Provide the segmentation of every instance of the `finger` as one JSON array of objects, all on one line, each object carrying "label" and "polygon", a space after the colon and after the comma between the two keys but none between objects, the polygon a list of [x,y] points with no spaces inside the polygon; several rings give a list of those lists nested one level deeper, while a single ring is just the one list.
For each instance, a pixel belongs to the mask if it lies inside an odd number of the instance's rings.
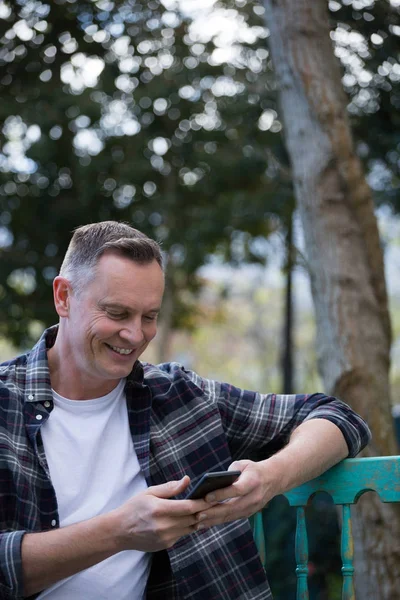
[{"label": "finger", "polygon": [[216,506],[198,514],[197,518],[198,520],[196,530],[204,529],[216,525],[247,517],[251,512],[246,510],[246,506],[242,503],[240,499],[235,499],[230,502]]},{"label": "finger", "polygon": [[205,498],[206,502],[211,503],[217,503],[222,502],[235,497],[243,495],[245,492],[245,488],[240,484],[242,479],[243,473],[243,466],[237,461],[229,465],[228,471],[236,470],[241,472],[237,480],[231,485],[209,493]]},{"label": "finger", "polygon": [[197,515],[191,515],[187,516],[182,517],[169,519],[168,521],[164,522],[163,526],[164,530],[167,530],[176,534],[182,535],[181,531],[185,531],[190,529],[198,523]]},{"label": "finger", "polygon": [[[190,500],[188,499],[180,500],[175,497],[171,498],[162,498],[159,496],[154,499],[154,503],[152,506],[153,516],[156,518],[177,519],[181,519],[184,517],[188,517],[192,518],[200,512],[208,509],[214,504],[208,503],[203,499],[195,500]],[[157,492],[160,492],[159,488],[163,486],[156,486],[153,488],[148,488],[147,493],[150,493],[154,495],[154,489],[157,488]]]},{"label": "finger", "polygon": [[243,472],[243,471],[246,467],[250,461],[246,460],[243,460],[239,461],[235,461],[228,467],[228,471],[239,471]]},{"label": "finger", "polygon": [[238,488],[234,488],[234,484],[222,490],[215,491],[207,495],[205,499],[207,503],[213,504],[217,504],[242,495],[242,494]]},{"label": "finger", "polygon": [[197,523],[193,523],[185,527],[181,527],[169,530],[168,534],[163,539],[161,544],[160,549],[172,547],[180,538],[193,534],[197,529]]},{"label": "finger", "polygon": [[182,518],[174,522],[169,524],[168,530],[168,538],[170,539],[174,538],[176,540],[184,536],[192,534],[193,532],[197,530],[199,522],[196,515],[191,515],[190,518]]},{"label": "finger", "polygon": [[241,461],[236,461],[229,466],[228,470],[237,470],[241,471],[240,477],[229,487],[227,487],[207,495],[206,500],[209,501],[213,501],[222,502],[230,498],[234,498],[247,495],[251,493],[259,487],[261,483],[259,469],[254,462],[247,460],[243,460]]},{"label": "finger", "polygon": [[200,512],[208,510],[209,508],[218,503],[209,503],[202,499],[198,500],[164,500],[164,509],[167,514],[174,518],[181,518],[185,516],[196,516]]},{"label": "finger", "polygon": [[173,497],[181,493],[190,485],[190,479],[186,474],[183,478],[177,481],[170,481],[160,485],[154,486],[149,487],[146,493],[151,494],[159,498],[164,498],[168,499]]},{"label": "finger", "polygon": [[246,493],[246,486],[241,485],[241,475],[232,485],[225,487],[207,494],[205,498],[206,502],[211,503],[217,503],[225,501],[229,499],[244,495]]}]

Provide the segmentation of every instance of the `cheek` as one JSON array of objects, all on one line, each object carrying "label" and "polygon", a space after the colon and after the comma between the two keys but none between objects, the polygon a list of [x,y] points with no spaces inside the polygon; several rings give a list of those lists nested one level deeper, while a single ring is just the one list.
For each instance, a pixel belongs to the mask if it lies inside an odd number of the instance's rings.
[{"label": "cheek", "polygon": [[87,328],[87,338],[91,340],[101,340],[109,338],[111,335],[115,334],[116,329],[116,324],[108,319],[103,317],[99,317],[91,320]]},{"label": "cheek", "polygon": [[157,332],[157,324],[155,323],[151,323],[145,330],[145,338],[146,342],[150,342],[155,336]]}]

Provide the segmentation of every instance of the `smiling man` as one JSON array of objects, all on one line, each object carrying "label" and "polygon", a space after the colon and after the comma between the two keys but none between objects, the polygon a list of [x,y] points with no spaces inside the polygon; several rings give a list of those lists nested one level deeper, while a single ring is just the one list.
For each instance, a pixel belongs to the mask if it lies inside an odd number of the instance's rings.
[{"label": "smiling man", "polygon": [[[363,420],[341,401],[324,395],[280,395],[251,392],[200,377],[174,362],[156,366],[139,362],[140,356],[154,337],[164,289],[162,258],[158,244],[127,224],[103,221],[76,229],[59,274],[54,281],[54,301],[60,324],[47,330],[32,351],[0,366],[0,597],[5,600],[28,598],[67,600],[78,597],[87,600],[179,600],[268,600],[271,596],[246,517],[261,509],[271,498],[319,474],[346,456],[354,456],[369,440],[369,430]],[[199,500],[184,499],[190,483],[196,483],[206,471],[216,471],[234,468],[242,472],[235,484]]]},{"label": "smiling man", "polygon": [[[123,249],[109,244],[104,255],[100,255],[96,264],[90,271],[84,266],[76,276],[67,264],[61,268],[61,275],[54,279],[54,303],[60,319],[59,330],[54,346],[47,352],[53,389],[72,399],[87,399],[103,395],[114,389],[116,380],[129,375],[136,361],[156,335],[158,314],[160,310],[164,288],[164,278],[161,266],[155,258],[150,262],[136,262],[129,258],[130,246],[127,242]],[[130,242],[135,246],[137,241]]]}]

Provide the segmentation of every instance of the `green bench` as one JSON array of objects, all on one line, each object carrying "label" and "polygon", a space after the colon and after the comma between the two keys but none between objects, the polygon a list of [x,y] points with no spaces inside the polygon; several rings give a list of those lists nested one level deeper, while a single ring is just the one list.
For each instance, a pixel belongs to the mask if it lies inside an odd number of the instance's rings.
[{"label": "green bench", "polygon": [[[307,579],[308,573],[308,544],[305,515],[305,507],[310,499],[318,492],[326,492],[331,496],[335,505],[342,506],[341,550],[343,583],[342,594],[342,600],[355,600],[354,586],[353,543],[350,506],[356,503],[360,496],[367,491],[375,491],[383,502],[400,502],[400,456],[346,459],[317,478],[298,487],[285,494],[290,506],[296,507],[297,513],[296,541],[295,546],[297,585],[297,600],[309,600]],[[262,512],[258,512],[252,519],[253,533],[264,567],[266,564],[266,542],[264,535]]]}]

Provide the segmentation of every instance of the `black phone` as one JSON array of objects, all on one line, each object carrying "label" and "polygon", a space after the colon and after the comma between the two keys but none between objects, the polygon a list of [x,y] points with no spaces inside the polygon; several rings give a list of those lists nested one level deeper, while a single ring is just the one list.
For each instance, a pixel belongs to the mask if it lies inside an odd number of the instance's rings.
[{"label": "black phone", "polygon": [[201,499],[211,492],[229,486],[237,480],[241,473],[241,471],[223,471],[219,472],[209,472],[205,473],[193,489],[187,494],[186,499]]}]

